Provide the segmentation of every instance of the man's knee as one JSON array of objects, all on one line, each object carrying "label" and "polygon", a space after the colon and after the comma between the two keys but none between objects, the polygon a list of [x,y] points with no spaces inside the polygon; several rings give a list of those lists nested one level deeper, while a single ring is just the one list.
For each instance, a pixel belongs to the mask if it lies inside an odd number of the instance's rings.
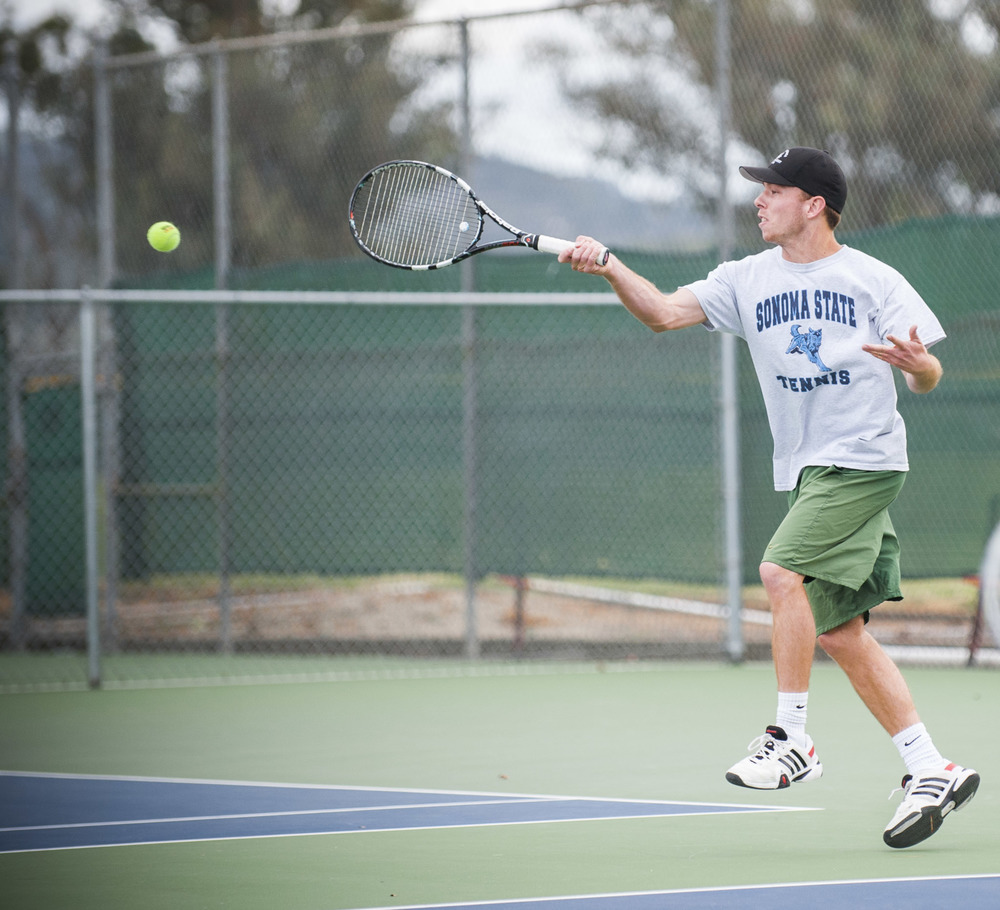
[{"label": "man's knee", "polygon": [[760,563],[759,570],[761,580],[768,594],[781,593],[803,586],[803,576],[793,571],[773,563],[765,562]]},{"label": "man's knee", "polygon": [[826,654],[835,660],[841,655],[848,653],[860,644],[860,636],[864,629],[864,620],[860,616],[817,636],[817,642]]}]

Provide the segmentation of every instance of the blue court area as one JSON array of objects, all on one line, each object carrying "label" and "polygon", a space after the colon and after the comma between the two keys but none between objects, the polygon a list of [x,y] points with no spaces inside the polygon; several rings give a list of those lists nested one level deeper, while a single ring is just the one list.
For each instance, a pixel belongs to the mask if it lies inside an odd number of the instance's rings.
[{"label": "blue court area", "polygon": [[983,876],[871,881],[789,884],[754,887],[591,895],[549,899],[430,905],[393,906],[394,910],[537,910],[747,910],[752,907],[805,908],[812,910],[863,910],[868,907],[886,910],[941,910],[962,905],[979,910],[1000,906],[1000,875]]},{"label": "blue court area", "polygon": [[742,805],[624,800],[530,795],[202,781],[0,773],[0,853],[91,847],[369,832],[692,815],[803,810]]},{"label": "blue court area", "polygon": [[[809,811],[802,808],[694,802],[601,799],[564,796],[323,786],[0,772],[0,854],[117,846],[395,831],[598,820],[679,817],[736,813]],[[840,881],[598,894],[466,903],[387,905],[392,907],[510,910],[735,910],[765,903],[780,906],[806,906],[816,910],[854,910],[858,907],[904,907],[908,910],[938,910],[943,906],[1000,907],[1000,874],[857,881]]]}]

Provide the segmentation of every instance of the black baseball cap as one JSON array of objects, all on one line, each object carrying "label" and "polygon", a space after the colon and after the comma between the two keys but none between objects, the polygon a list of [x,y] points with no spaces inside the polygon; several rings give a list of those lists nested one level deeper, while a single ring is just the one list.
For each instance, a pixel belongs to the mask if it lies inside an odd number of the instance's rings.
[{"label": "black baseball cap", "polygon": [[793,147],[783,151],[765,167],[755,167],[741,166],[739,170],[744,177],[755,182],[798,187],[811,196],[820,196],[824,198],[828,206],[840,215],[848,197],[846,179],[840,167],[827,151],[805,147]]}]

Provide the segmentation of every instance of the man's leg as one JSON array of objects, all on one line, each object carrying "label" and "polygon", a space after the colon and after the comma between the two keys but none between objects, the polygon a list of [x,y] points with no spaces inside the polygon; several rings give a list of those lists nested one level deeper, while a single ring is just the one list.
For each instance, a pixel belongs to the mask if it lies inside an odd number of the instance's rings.
[{"label": "man's leg", "polygon": [[967,805],[977,792],[981,777],[976,771],[948,761],[941,756],[919,718],[907,685],[898,668],[866,630],[862,618],[858,617],[818,637],[821,647],[841,666],[864,703],[892,738],[909,770],[902,783],[904,798],[883,834],[883,840],[889,847],[906,848],[921,842],[937,831],[948,814]]},{"label": "man's leg", "polygon": [[897,666],[865,628],[863,618],[859,616],[836,628],[819,636],[819,645],[844,671],[855,690],[873,715],[892,737],[920,721],[909,689]]},{"label": "man's leg", "polygon": [[816,625],[805,589],[803,576],[773,563],[763,562],[760,567],[760,575],[772,609],[772,654],[779,692],[804,692],[808,691],[816,639]]},{"label": "man's leg", "polygon": [[817,779],[822,776],[822,767],[811,740],[805,733],[805,718],[809,683],[816,640],[816,626],[809,600],[805,592],[803,576],[773,563],[761,563],[760,574],[772,607],[772,653],[778,685],[778,707],[776,723],[750,745],[751,755],[732,766],[726,774],[727,780],[735,785],[760,789],[781,789],[795,782]]}]

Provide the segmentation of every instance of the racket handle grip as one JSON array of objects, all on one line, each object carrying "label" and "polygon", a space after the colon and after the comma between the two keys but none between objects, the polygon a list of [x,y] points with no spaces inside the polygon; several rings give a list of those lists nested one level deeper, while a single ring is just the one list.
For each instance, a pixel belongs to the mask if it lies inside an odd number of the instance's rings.
[{"label": "racket handle grip", "polygon": [[[571,249],[576,246],[575,242],[538,234],[535,239],[534,248],[542,252],[558,255],[565,250]],[[602,266],[606,265],[610,256],[610,251],[606,246],[598,257],[597,262]]]}]

